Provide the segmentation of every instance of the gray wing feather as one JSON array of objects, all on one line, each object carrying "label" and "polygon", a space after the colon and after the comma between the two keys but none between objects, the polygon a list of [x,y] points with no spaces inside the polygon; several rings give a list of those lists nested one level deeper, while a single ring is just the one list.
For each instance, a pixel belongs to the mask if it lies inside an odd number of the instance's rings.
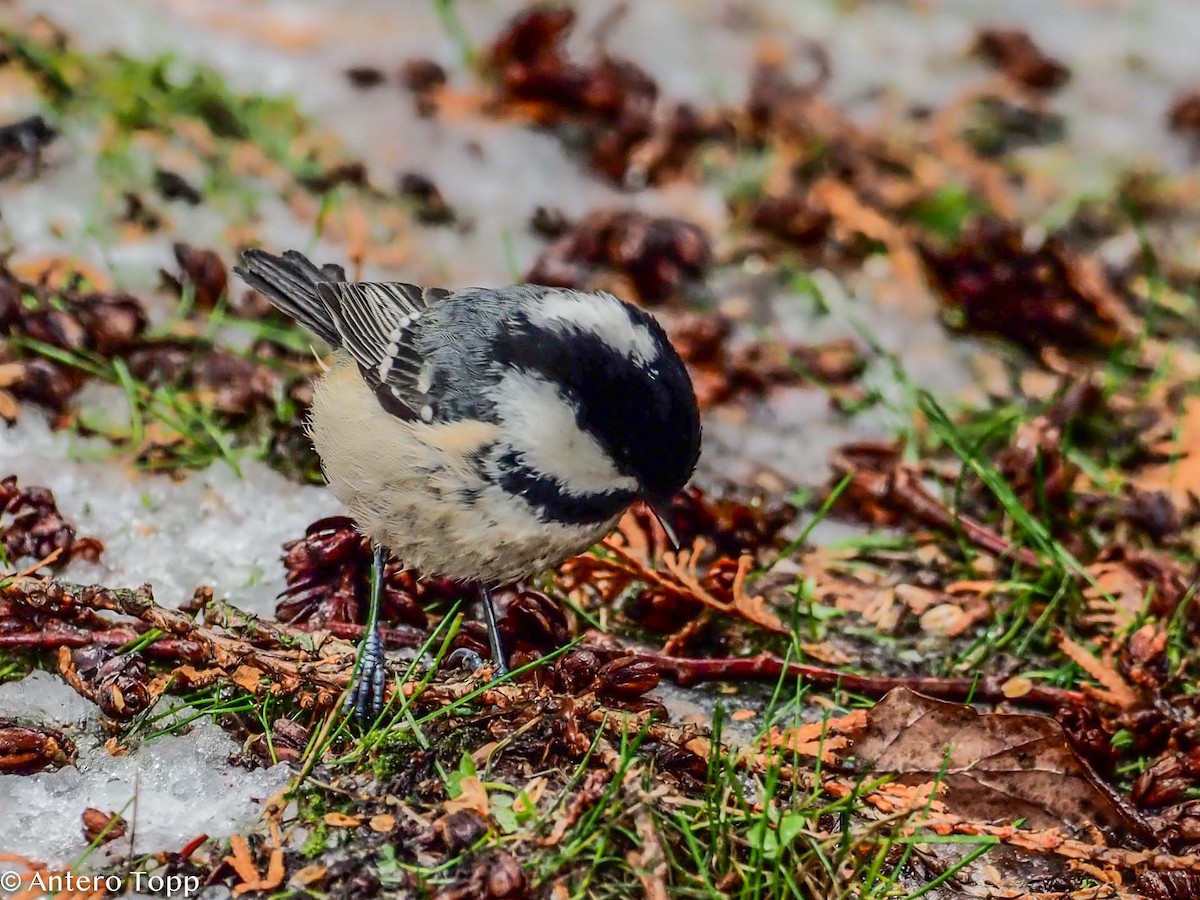
[{"label": "gray wing feather", "polygon": [[341,338],[341,344],[357,362],[364,376],[389,411],[406,418],[417,418],[426,401],[417,384],[424,360],[415,346],[415,340],[420,331],[424,313],[431,305],[450,295],[449,291],[400,283],[365,282],[361,283],[324,283],[317,284],[317,293],[330,315]]},{"label": "gray wing feather", "polygon": [[319,336],[332,346],[339,346],[338,334],[325,306],[318,298],[318,283],[325,281],[345,281],[345,274],[341,267],[330,264],[319,268],[297,251],[286,251],[279,257],[259,249],[247,249],[242,256],[242,264],[234,267],[234,272],[241,276],[249,285],[263,294],[278,308]]}]

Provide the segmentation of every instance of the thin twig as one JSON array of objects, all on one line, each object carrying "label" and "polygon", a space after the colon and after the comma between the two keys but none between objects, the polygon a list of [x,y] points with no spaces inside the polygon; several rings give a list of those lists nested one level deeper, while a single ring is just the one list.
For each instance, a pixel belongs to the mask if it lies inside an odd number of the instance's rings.
[{"label": "thin twig", "polygon": [[777,680],[784,675],[802,680],[819,688],[839,688],[872,697],[880,697],[897,687],[904,687],[934,698],[957,702],[972,700],[985,703],[1017,702],[1023,705],[1052,709],[1066,705],[1083,706],[1088,699],[1083,692],[1048,686],[1034,685],[1018,697],[1011,697],[1003,692],[1007,678],[984,676],[977,678],[944,678],[928,676],[890,676],[847,673],[833,669],[788,661],[774,654],[764,652],[750,657],[716,658],[685,658],[650,652],[639,652],[632,657],[653,664],[661,675],[684,687],[711,681]]}]

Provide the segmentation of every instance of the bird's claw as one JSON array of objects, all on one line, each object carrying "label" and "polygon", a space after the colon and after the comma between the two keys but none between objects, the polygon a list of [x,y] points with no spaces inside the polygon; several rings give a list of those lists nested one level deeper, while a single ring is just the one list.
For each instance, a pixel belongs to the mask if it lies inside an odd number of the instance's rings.
[{"label": "bird's claw", "polygon": [[377,628],[371,628],[363,644],[360,662],[355,675],[353,684],[343,703],[343,714],[349,714],[353,710],[355,718],[364,726],[377,719],[384,709],[384,692],[387,676],[387,670],[382,641]]},{"label": "bird's claw", "polygon": [[464,670],[470,672],[475,672],[484,664],[483,659],[476,651],[463,647],[459,647],[447,655],[445,662],[446,668]]}]

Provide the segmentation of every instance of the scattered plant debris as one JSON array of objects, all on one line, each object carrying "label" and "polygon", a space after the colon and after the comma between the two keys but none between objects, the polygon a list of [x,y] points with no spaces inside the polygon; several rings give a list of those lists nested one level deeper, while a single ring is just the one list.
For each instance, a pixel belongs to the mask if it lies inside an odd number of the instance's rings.
[{"label": "scattered plant debris", "polygon": [[681,220],[651,217],[636,211],[603,210],[590,215],[570,228],[547,247],[524,278],[533,283],[582,289],[616,288],[617,292],[650,307],[682,298],[683,292],[701,282],[712,263],[712,251],[709,238],[698,226]]},{"label": "scattered plant debris", "polygon": [[632,147],[650,135],[659,90],[648,74],[634,64],[601,51],[591,64],[576,63],[569,58],[564,43],[575,22],[575,12],[566,5],[530,6],[516,15],[487,51],[486,70],[497,83],[496,108],[547,127],[573,122],[590,128],[584,143],[590,149],[592,166],[618,181],[624,176]]},{"label": "scattered plant debris", "polygon": [[[1158,232],[1184,223],[1192,200],[1166,174],[1130,174],[1112,199],[1066,211],[1068,226],[1043,238],[1045,197],[1014,149],[1064,138],[1067,122],[1046,100],[1071,74],[1021,30],[984,29],[973,49],[1002,74],[936,108],[885,112],[872,125],[825,95],[835,63],[820,43],[762,44],[744,102],[669,104],[649,73],[605,45],[621,6],[582,37],[570,7],[537,5],[520,12],[481,53],[458,41],[487,82],[485,99],[454,86],[438,62],[411,59],[398,75],[423,116],[491,115],[549,130],[593,171],[625,191],[690,182],[723,193],[730,220],[719,229],[647,213],[640,197],[569,220],[560,210],[538,209],[529,228],[550,242],[527,276],[544,284],[609,289],[660,310],[707,410],[802,382],[838,400],[879,377],[857,342],[787,343],[754,332],[731,301],[728,316],[688,302],[722,286],[718,266],[777,286],[814,264],[907,306],[933,286],[951,327],[1007,339],[1037,358],[1005,354],[985,393],[950,411],[897,373],[895,416],[895,440],[842,445],[825,488],[681,492],[667,514],[684,547],[676,552],[648,509],[633,508],[606,542],[540,578],[495,591],[512,675],[492,682],[485,633],[464,586],[388,564],[383,574],[384,644],[396,649],[384,717],[360,731],[338,717],[369,588],[371,549],[348,518],[321,519],[283,549],[287,581],[275,622],[255,619],[203,589],[179,611],[157,606],[150,591],[79,586],[34,575],[101,552],[61,518],[48,491],[0,481],[0,528],[10,573],[0,586],[0,678],[45,665],[96,706],[113,750],[184,728],[170,711],[209,717],[236,737],[244,765],[291,764],[298,777],[251,835],[211,841],[203,835],[157,861],[231,890],[354,896],[404,892],[440,898],[610,896],[1013,897],[1189,899],[1200,893],[1200,776],[1197,698],[1200,484],[1194,275]],[[264,184],[322,239],[345,243],[349,263],[399,269],[409,223],[450,224],[459,217],[430,178],[410,171],[390,191],[284,101],[233,94],[212,71],[171,61],[88,56],[45,22],[4,29],[1,66],[36,90],[50,120],[108,136],[100,151],[115,173],[106,221],[137,240],[161,242],[187,204],[236,217],[227,248],[175,244],[171,318],[148,325],[152,300],[111,290],[105,276],[71,261],[23,260],[20,246],[0,267],[0,417],[13,422],[34,402],[80,433],[104,435],[144,467],[173,469],[254,455],[299,478],[320,479],[303,423],[316,364],[307,343],[254,292],[230,292],[224,258],[262,238],[245,208]],[[23,774],[72,764],[76,747],[56,729],[0,722],[0,771]],[[0,176],[36,174],[55,129],[38,116],[0,130]],[[98,423],[72,402],[90,378],[121,388],[130,406],[129,425]],[[115,812],[87,809],[81,823],[87,840],[111,840],[128,826]],[[368,64],[346,70],[351,86],[374,89],[392,76]],[[812,534],[827,516],[849,533],[838,546],[813,546]],[[672,685],[690,687],[704,723],[677,714]],[[1169,114],[1173,131],[1197,131],[1190,93]],[[1131,240],[1141,251],[1114,265],[1108,257]],[[223,344],[213,336],[235,328],[249,339]],[[31,877],[48,867],[5,858]],[[454,4],[435,4],[452,31]]]},{"label": "scattered plant debris", "polygon": [[1095,262],[1079,256],[1054,237],[1029,247],[1018,226],[989,219],[971,225],[956,245],[944,251],[923,245],[920,252],[930,278],[944,300],[950,323],[975,331],[1002,335],[1036,353],[1048,348],[1069,352],[1101,353],[1112,349],[1119,341],[1130,339],[1128,314]]},{"label": "scattered plant debris", "polygon": [[[282,622],[323,627],[338,623],[361,623],[369,590],[372,553],[368,540],[357,531],[353,520],[343,517],[332,517],[310,524],[304,538],[285,544],[283,558],[288,586],[276,611]],[[451,580],[421,578],[395,560],[390,560],[384,574],[382,620],[421,629],[427,627],[426,604],[451,603],[461,596],[462,588]]]},{"label": "scattered plant debris", "polygon": [[895,774],[901,784],[938,784],[943,803],[965,819],[988,820],[997,808],[1037,829],[1062,828],[1067,835],[1083,836],[1098,827],[1114,840],[1147,846],[1153,843],[1153,829],[1127,804],[1123,804],[1072,749],[1059,725],[1048,717],[981,714],[966,706],[936,700],[899,688],[882,699],[869,711],[867,728],[854,741],[854,751],[871,772]]},{"label": "scattered plant debris", "polygon": [[1191,91],[1180,96],[1173,103],[1168,113],[1168,123],[1171,130],[1179,134],[1194,138],[1200,137],[1200,91]]},{"label": "scattered plant debris", "polygon": [[183,295],[189,291],[192,302],[201,310],[213,310],[224,296],[228,285],[228,274],[224,263],[215,251],[197,248],[177,241],[173,246],[173,251],[181,272],[178,277],[163,270],[161,274],[165,283],[177,293]]},{"label": "scattered plant debris", "polygon": [[19,121],[0,127],[0,180],[16,177],[30,177],[38,174],[43,164],[42,151],[57,138],[58,132],[39,114]]},{"label": "scattered plant debris", "polygon": [[155,185],[161,196],[167,200],[181,200],[191,206],[196,206],[202,203],[204,199],[203,194],[186,179],[183,175],[166,169],[158,168],[155,173]]},{"label": "scattered plant debris", "polygon": [[385,73],[377,67],[364,65],[348,68],[345,73],[346,77],[355,88],[362,89],[368,89],[376,87],[384,83],[386,79]]},{"label": "scattered plant debris", "polygon": [[1038,91],[1054,91],[1061,87],[1070,79],[1069,69],[1059,61],[1045,54],[1037,45],[1028,33],[1019,29],[987,28],[978,33],[972,51],[1000,71],[1005,77],[1023,88]]},{"label": "scattered plant debris", "polygon": [[434,61],[426,59],[412,59],[405,63],[400,74],[401,83],[413,94],[414,103],[417,113],[423,117],[432,117],[436,112],[436,98],[438,91],[446,85],[448,77],[443,67]]},{"label": "scattered plant debris", "polygon": [[74,764],[77,754],[75,744],[63,734],[48,728],[24,726],[13,722],[0,720],[0,774],[13,775],[24,775]]},{"label": "scattered plant debris", "polygon": [[458,217],[434,182],[425,176],[414,172],[409,172],[401,175],[398,180],[397,189],[399,196],[413,204],[417,221],[429,225],[444,225],[454,223]]},{"label": "scattered plant debris", "polygon": [[103,844],[124,836],[127,831],[127,823],[120,815],[114,812],[106,812],[90,807],[82,813],[83,831],[85,839],[90,843]]},{"label": "scattered plant debris", "polygon": [[[28,339],[68,353],[92,353],[104,356],[114,356],[128,351],[142,338],[147,326],[147,319],[139,302],[130,295],[100,291],[89,285],[81,275],[73,275],[60,285],[52,282],[48,271],[36,279],[25,280],[5,264],[0,269],[0,331],[8,338]],[[56,412],[63,412],[67,402],[82,386],[84,380],[80,373],[52,358],[15,359],[10,345],[0,349],[0,356],[5,357],[5,390],[13,397],[37,402]]]},{"label": "scattered plant debris", "polygon": [[75,557],[96,563],[103,549],[103,544],[95,538],[77,537],[74,527],[67,522],[58,510],[53,493],[45,487],[19,487],[16,477],[11,475],[0,481],[0,539],[6,559],[11,563],[33,561],[54,569],[60,569]]},{"label": "scattered plant debris", "polygon": [[819,346],[793,345],[762,341],[744,342],[731,349],[727,343],[733,329],[732,322],[718,314],[686,314],[669,330],[672,343],[688,366],[701,408],[723,403],[744,395],[762,395],[773,387],[814,382],[827,386],[844,385],[855,380],[865,368],[865,361],[852,340],[840,340]]}]

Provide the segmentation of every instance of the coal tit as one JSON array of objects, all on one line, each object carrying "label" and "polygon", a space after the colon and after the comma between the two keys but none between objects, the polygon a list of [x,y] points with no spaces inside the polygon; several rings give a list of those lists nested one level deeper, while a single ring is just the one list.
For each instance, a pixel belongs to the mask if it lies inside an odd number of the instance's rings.
[{"label": "coal tit", "polygon": [[362,718],[381,711],[386,670],[377,625],[379,585],[386,550],[422,574],[448,576],[476,583],[481,593],[497,674],[507,670],[488,589],[529,576],[582,551],[607,535],[630,504],[644,500],[671,531],[660,511],[691,477],[701,449],[701,429],[696,397],[685,366],[652,315],[609,294],[527,285],[499,289],[469,288],[455,292],[400,283],[350,283],[337,265],[316,266],[300,253],[247,250],[236,272],[280,309],[336,349],[335,362],[316,383],[308,427],[331,491],[347,506],[375,547],[375,568],[362,658],[347,703]]}]

